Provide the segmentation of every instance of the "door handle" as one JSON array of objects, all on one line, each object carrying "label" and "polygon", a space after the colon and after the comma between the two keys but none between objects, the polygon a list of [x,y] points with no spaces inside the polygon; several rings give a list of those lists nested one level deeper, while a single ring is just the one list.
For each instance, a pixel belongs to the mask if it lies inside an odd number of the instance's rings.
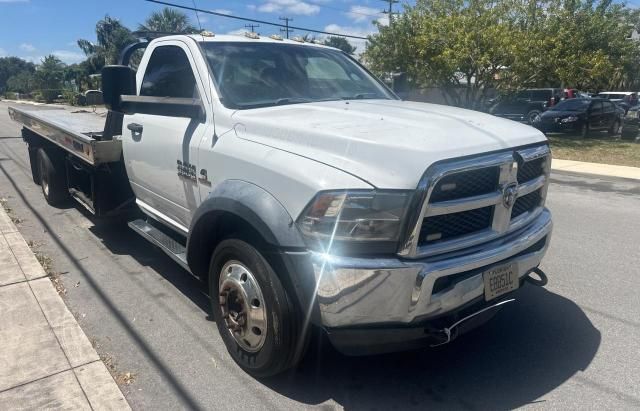
[{"label": "door handle", "polygon": [[135,123],[129,123],[127,126],[128,129],[134,133],[140,134],[143,130],[143,126],[141,124]]}]

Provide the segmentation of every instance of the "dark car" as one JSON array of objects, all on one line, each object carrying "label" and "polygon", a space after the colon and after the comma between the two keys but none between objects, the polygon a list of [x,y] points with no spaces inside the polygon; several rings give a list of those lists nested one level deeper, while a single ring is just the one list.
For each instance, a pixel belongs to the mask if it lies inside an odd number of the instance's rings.
[{"label": "dark car", "polygon": [[624,118],[622,130],[621,134],[621,138],[625,140],[634,140],[640,142],[640,105],[636,105],[628,109],[628,110]]},{"label": "dark car", "polygon": [[553,106],[564,94],[564,90],[559,88],[544,88],[542,89],[529,89],[520,91],[512,95],[507,95],[498,99],[497,103],[490,108],[489,112],[494,115],[505,118],[530,124],[535,123],[540,115],[549,107]]},{"label": "dark car", "polygon": [[548,110],[542,114],[534,125],[537,128],[546,133],[551,132],[577,133],[584,137],[588,135],[590,131],[596,131],[607,130],[610,135],[618,134],[622,125],[624,114],[625,111],[612,102],[606,99],[596,98],[591,99],[572,99],[563,101]]}]

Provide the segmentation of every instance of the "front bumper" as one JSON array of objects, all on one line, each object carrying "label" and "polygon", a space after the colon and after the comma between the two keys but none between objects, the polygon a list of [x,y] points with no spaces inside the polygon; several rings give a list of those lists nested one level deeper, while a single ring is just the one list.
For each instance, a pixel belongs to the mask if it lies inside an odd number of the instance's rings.
[{"label": "front bumper", "polygon": [[314,298],[319,310],[320,323],[332,334],[336,335],[347,329],[374,327],[391,329],[395,327],[419,326],[423,329],[425,322],[457,311],[471,304],[484,303],[484,286],[482,273],[491,266],[508,262],[515,263],[520,280],[539,265],[549,245],[552,224],[550,212],[546,208],[529,225],[511,234],[461,253],[418,260],[403,260],[396,258],[361,258],[330,256],[317,253],[311,254],[316,286]]}]

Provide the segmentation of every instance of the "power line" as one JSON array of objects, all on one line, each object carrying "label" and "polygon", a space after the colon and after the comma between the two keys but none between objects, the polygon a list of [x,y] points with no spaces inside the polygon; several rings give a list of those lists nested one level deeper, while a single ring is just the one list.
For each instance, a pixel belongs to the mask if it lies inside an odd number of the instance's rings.
[{"label": "power line", "polygon": [[295,30],[289,28],[289,22],[294,20],[292,18],[284,17],[279,17],[279,20],[284,21],[285,21],[285,26],[284,30],[282,27],[280,30],[281,32],[286,33],[286,38],[289,39],[289,34]]},{"label": "power line", "polygon": [[216,16],[239,20],[252,22],[267,25],[279,27],[294,30],[305,31],[341,37],[367,40],[367,37],[358,36],[338,33],[325,31],[306,28],[293,26],[288,26],[283,24],[261,20],[237,16],[206,10],[196,8],[167,2],[158,0],[144,0],[144,1],[163,5],[191,11],[214,15]]},{"label": "power line", "polygon": [[257,24],[247,24],[243,27],[248,28],[250,28],[251,32],[254,33],[255,33],[255,28],[257,28],[261,26]]}]

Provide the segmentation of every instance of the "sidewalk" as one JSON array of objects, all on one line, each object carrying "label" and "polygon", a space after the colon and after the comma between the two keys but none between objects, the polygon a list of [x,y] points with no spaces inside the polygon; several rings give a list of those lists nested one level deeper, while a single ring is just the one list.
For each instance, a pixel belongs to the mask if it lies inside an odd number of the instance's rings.
[{"label": "sidewalk", "polygon": [[84,333],[58,294],[38,261],[2,207],[0,207],[0,343],[0,410],[26,409],[125,410],[131,409],[121,392]]},{"label": "sidewalk", "polygon": [[557,159],[552,159],[552,171],[580,174],[587,174],[597,176],[613,177],[637,180],[640,180],[640,168],[634,167],[603,164]]}]

